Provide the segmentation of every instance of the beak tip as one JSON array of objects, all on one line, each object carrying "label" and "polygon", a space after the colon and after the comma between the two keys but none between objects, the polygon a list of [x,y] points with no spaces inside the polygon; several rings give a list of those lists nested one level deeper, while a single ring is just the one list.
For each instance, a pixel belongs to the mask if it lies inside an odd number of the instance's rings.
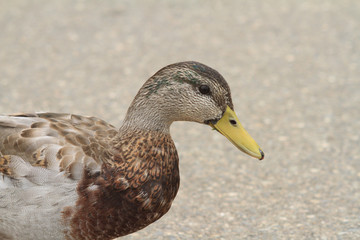
[{"label": "beak tip", "polygon": [[265,155],[264,156],[264,152],[260,149],[259,150],[261,154],[261,158],[259,158],[259,160],[263,160]]}]

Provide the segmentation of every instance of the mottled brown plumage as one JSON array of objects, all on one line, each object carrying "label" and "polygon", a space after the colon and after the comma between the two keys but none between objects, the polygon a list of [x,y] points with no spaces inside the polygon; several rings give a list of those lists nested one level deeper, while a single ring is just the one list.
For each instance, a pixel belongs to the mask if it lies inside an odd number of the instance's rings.
[{"label": "mottled brown plumage", "polygon": [[[114,140],[114,151],[112,157],[114,161],[104,163],[102,167],[102,172],[95,175],[85,172],[84,176],[86,176],[79,184],[77,190],[80,197],[76,205],[78,209],[67,209],[71,215],[64,217],[72,227],[71,233],[67,234],[76,239],[80,239],[84,233],[92,239],[96,239],[97,236],[102,236],[102,239],[109,239],[128,234],[142,228],[155,221],[168,211],[174,198],[175,198],[179,185],[178,156],[174,145],[169,135],[161,134],[154,132],[135,132]],[[85,222],[92,223],[90,228],[85,226]],[[107,228],[107,226],[112,226],[112,228]]]},{"label": "mottled brown plumage", "polygon": [[[139,91],[129,108],[122,127],[118,130],[113,126],[97,118],[68,114],[44,113],[0,116],[0,172],[2,176],[0,183],[0,236],[5,239],[110,239],[129,234],[145,227],[158,219],[168,211],[179,187],[178,154],[169,133],[169,127],[173,121],[191,121],[209,124],[217,129],[216,122],[233,107],[229,87],[221,75],[211,68],[196,62],[184,62],[166,66],[149,79]],[[198,88],[205,84],[211,92],[201,93]]]}]

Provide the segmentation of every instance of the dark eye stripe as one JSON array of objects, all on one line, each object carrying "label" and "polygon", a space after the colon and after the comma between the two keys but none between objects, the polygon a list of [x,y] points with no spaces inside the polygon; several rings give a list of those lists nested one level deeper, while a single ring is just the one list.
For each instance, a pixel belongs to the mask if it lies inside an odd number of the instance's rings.
[{"label": "dark eye stripe", "polygon": [[199,88],[200,93],[205,94],[209,94],[210,93],[210,89],[209,86],[205,85],[200,85]]}]

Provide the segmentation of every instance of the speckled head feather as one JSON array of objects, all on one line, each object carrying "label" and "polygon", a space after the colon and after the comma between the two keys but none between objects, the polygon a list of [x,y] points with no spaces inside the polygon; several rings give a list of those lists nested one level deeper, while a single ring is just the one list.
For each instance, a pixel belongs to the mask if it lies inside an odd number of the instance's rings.
[{"label": "speckled head feather", "polygon": [[[228,106],[233,110],[233,105],[229,86],[222,76],[215,70],[203,64],[196,62],[182,62],[169,65],[161,69],[151,77],[145,83],[139,91],[129,108],[123,127],[137,127],[147,129],[155,129],[159,131],[168,132],[170,124],[174,121],[192,121],[202,123],[206,123],[212,120],[218,120],[223,114]],[[210,89],[210,94],[202,94],[199,90],[200,85],[207,85]],[[145,116],[138,116],[140,112]]]},{"label": "speckled head feather", "polygon": [[[193,61],[188,61],[186,62],[182,62],[169,65],[158,71],[159,72],[163,70],[164,69],[172,69],[173,67],[179,69],[183,69],[186,71],[193,71],[204,79],[207,79],[212,82],[216,85],[220,85],[225,91],[225,97],[227,101],[227,103],[233,110],[233,105],[231,97],[231,92],[227,82],[226,81],[220,73],[214,69],[207,66],[201,63]],[[198,86],[202,83],[199,81],[194,81],[195,86]]]}]

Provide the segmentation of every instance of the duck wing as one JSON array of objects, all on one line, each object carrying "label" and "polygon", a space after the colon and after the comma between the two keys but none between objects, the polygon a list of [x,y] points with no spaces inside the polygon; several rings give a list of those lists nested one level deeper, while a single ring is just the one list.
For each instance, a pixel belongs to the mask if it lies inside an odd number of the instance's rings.
[{"label": "duck wing", "polygon": [[115,127],[98,118],[92,117],[87,117],[71,114],[45,113],[40,113],[36,114],[18,114],[6,116],[0,116],[0,174],[2,177],[0,180],[0,187],[15,186],[19,187],[31,184],[42,185],[51,182],[56,178],[57,181],[61,180],[66,181],[76,181],[80,179],[83,173],[85,168],[90,172],[98,172],[104,159],[109,157],[109,148],[111,140],[118,132]]}]

